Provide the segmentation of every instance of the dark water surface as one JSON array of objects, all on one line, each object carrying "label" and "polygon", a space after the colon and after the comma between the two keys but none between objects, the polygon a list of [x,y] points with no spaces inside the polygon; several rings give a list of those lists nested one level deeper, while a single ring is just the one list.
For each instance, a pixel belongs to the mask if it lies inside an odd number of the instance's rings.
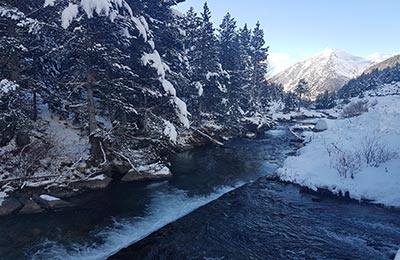
[{"label": "dark water surface", "polygon": [[269,131],[265,139],[259,140],[236,140],[229,143],[226,148],[205,147],[174,156],[171,160],[171,169],[175,176],[171,180],[157,183],[114,184],[109,190],[94,193],[83,198],[88,201],[85,207],[71,211],[42,215],[14,217],[0,220],[0,259],[14,260],[25,259],[104,259],[132,244],[128,249],[122,251],[110,259],[391,259],[400,245],[400,213],[369,205],[361,205],[323,198],[321,202],[313,202],[312,196],[299,193],[298,187],[270,181],[262,177],[271,174],[283,161],[290,150],[290,134],[282,126],[276,130]]}]

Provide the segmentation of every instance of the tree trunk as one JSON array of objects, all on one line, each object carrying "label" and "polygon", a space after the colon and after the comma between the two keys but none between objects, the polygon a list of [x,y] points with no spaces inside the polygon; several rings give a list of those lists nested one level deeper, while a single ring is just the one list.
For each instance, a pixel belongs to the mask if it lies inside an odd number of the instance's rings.
[{"label": "tree trunk", "polygon": [[94,101],[93,86],[95,82],[95,77],[91,71],[88,75],[86,84],[87,86],[87,92],[88,110],[89,136],[90,150],[91,158],[90,160],[91,164],[96,165],[100,162],[104,155],[103,154],[102,141],[100,137],[95,134],[95,132],[97,129],[96,111]]},{"label": "tree trunk", "polygon": [[37,121],[38,114],[37,103],[37,93],[35,88],[33,91],[33,100],[32,115],[32,119],[35,121]]},{"label": "tree trunk", "polygon": [[88,109],[89,129],[89,135],[90,135],[95,132],[95,131],[97,128],[96,116],[96,112],[94,103],[93,90],[93,81],[94,79],[92,75],[89,75],[88,78],[87,85],[88,105]]}]

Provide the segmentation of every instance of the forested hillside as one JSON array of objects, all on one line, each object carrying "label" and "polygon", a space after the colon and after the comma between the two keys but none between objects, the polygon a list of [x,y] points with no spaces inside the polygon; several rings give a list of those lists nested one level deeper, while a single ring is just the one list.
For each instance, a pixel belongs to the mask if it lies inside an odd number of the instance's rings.
[{"label": "forested hillside", "polygon": [[258,22],[252,30],[248,27],[238,28],[234,19],[228,12],[217,30],[210,20],[212,14],[206,4],[199,15],[192,8],[185,16],[172,8],[180,1],[140,0],[81,0],[77,1],[55,0],[27,0],[21,1],[7,0],[0,3],[0,99],[0,130],[3,134],[0,139],[1,178],[6,180],[31,176],[64,175],[66,180],[80,178],[106,170],[138,173],[143,165],[153,165],[154,171],[162,167],[162,158],[172,150],[210,141],[217,141],[221,136],[231,137],[249,133],[256,133],[272,125],[268,110],[268,101],[281,95],[280,90],[268,85],[265,79],[268,55],[263,32]]}]

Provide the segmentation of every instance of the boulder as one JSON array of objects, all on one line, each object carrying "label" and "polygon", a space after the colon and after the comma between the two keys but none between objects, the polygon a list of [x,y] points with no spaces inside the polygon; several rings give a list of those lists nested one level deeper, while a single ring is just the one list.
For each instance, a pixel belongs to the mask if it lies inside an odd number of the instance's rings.
[{"label": "boulder", "polygon": [[44,211],[41,206],[32,199],[30,199],[25,202],[23,207],[19,212],[19,214],[35,214],[40,213]]},{"label": "boulder", "polygon": [[17,199],[16,198],[10,197],[11,198],[6,198],[0,206],[0,216],[6,216],[15,213],[23,207],[22,203]]},{"label": "boulder", "polygon": [[93,178],[86,180],[79,181],[73,184],[77,187],[80,188],[81,188],[93,190],[105,189],[106,188],[110,185],[113,179],[104,175],[100,175]]},{"label": "boulder", "polygon": [[43,194],[34,199],[36,200],[36,202],[44,208],[48,209],[49,210],[56,210],[68,208],[73,207],[74,205],[66,201],[62,200],[59,198],[48,195]]},{"label": "boulder", "polygon": [[17,147],[19,147],[21,148],[25,146],[30,144],[31,142],[31,140],[29,134],[25,132],[18,132],[16,135],[16,139],[15,139]]},{"label": "boulder", "polygon": [[321,119],[319,120],[318,120],[313,130],[316,132],[320,132],[325,131],[328,129],[328,125],[326,121],[327,120]]},{"label": "boulder", "polygon": [[146,180],[157,180],[164,179],[168,178],[172,176],[172,174],[168,167],[162,164],[158,163],[157,163],[152,164],[138,167],[136,170],[130,170],[121,180],[121,181],[126,182],[141,181]]}]

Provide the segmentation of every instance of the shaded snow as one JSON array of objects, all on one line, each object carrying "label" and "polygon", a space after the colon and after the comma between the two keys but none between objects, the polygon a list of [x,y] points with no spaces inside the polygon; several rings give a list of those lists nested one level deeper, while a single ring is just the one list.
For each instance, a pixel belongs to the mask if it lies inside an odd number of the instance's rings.
[{"label": "shaded snow", "polygon": [[69,126],[67,122],[60,121],[56,116],[50,112],[47,105],[42,105],[40,108],[40,112],[39,117],[48,122],[48,127],[46,131],[48,135],[54,139],[55,145],[55,149],[59,156],[64,156],[76,160],[81,159],[79,158],[86,159],[89,155],[89,144],[88,137],[81,134],[80,130],[76,130]]},{"label": "shaded snow", "polygon": [[355,172],[354,178],[339,176],[338,172],[331,166],[332,156],[329,156],[327,147],[332,143],[344,151],[355,152],[361,147],[366,138],[377,136],[384,145],[391,151],[400,151],[400,112],[397,105],[400,104],[400,96],[395,96],[375,97],[370,99],[372,104],[377,100],[377,104],[369,108],[369,112],[367,112],[358,117],[346,119],[332,120],[327,120],[328,126],[328,130],[321,133],[309,133],[308,136],[311,141],[303,148],[299,150],[299,156],[287,158],[282,168],[277,171],[282,180],[293,182],[312,189],[325,188],[337,194],[341,191],[350,193],[351,198],[372,200],[373,202],[390,206],[400,207],[400,175],[397,173],[400,168],[400,159],[397,155],[387,162],[381,164],[377,167],[367,166],[365,160],[361,160],[361,167],[359,171]]},{"label": "shaded snow", "polygon": [[0,191],[0,207],[4,201],[4,200],[7,196],[7,195],[4,191]]}]

